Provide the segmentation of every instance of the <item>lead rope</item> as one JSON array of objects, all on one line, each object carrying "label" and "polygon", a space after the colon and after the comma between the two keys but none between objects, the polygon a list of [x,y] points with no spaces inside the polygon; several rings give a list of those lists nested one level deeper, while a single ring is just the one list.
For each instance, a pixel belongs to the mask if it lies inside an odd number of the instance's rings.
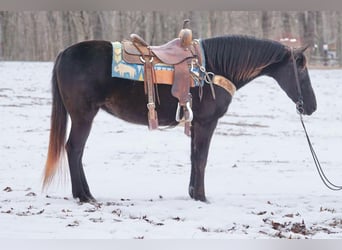
[{"label": "lead rope", "polygon": [[342,190],[342,186],[339,186],[332,183],[329,180],[326,176],[323,170],[316,154],[313,147],[310,139],[307,132],[303,119],[302,114],[299,114],[301,123],[305,132],[306,138],[316,167],[320,177],[325,186],[331,190],[335,191],[339,191]]},{"label": "lead rope", "polygon": [[321,179],[325,186],[331,190],[335,191],[339,191],[342,190],[342,186],[339,186],[334,184],[328,179],[323,170],[320,163],[318,158],[315,152],[308,134],[305,126],[303,118],[304,110],[303,104],[303,99],[301,91],[296,63],[294,56],[293,48],[291,48],[291,55],[293,62],[295,77],[298,91],[299,95],[298,100],[296,104],[296,108],[298,113],[299,114],[301,123],[305,133],[306,137],[310,150],[312,156],[317,170]]}]

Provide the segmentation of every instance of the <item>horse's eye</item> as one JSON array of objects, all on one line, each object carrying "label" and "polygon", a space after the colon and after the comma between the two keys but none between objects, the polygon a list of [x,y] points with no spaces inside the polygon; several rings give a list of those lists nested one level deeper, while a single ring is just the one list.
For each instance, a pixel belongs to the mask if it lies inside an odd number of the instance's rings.
[{"label": "horse's eye", "polygon": [[299,55],[296,59],[296,62],[300,69],[301,68],[305,68],[306,64],[306,59],[303,55]]}]

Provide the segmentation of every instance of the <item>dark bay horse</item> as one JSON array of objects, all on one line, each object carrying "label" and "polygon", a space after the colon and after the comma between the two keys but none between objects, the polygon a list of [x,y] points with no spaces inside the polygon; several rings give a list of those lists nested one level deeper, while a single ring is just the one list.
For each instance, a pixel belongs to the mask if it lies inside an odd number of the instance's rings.
[{"label": "dark bay horse", "polygon": [[[60,158],[66,148],[71,178],[73,196],[83,202],[89,202],[94,200],[87,183],[82,164],[82,158],[85,145],[90,132],[93,120],[99,110],[102,109],[119,118],[132,123],[147,125],[147,98],[144,93],[144,87],[142,83],[134,81],[111,77],[112,43],[105,41],[85,41],[71,46],[60,53],[54,64],[52,80],[52,90],[53,98],[49,147],[44,176],[43,186],[49,184],[56,173]],[[299,101],[298,84],[299,84],[303,100],[303,114],[310,115],[316,110],[316,100],[309,77],[304,54],[304,48],[293,50],[275,41],[265,40],[242,36],[224,36],[201,40],[206,60],[206,68],[208,72],[224,76],[235,84],[237,90],[258,76],[266,75],[275,79],[291,100],[295,103]],[[221,87],[214,86],[217,99],[213,99],[209,85],[203,87],[202,99],[199,98],[199,87],[191,87],[193,115],[191,130],[191,172],[189,188],[189,194],[193,199],[205,201],[204,177],[210,143],[211,139],[219,118],[225,114],[233,97]],[[177,107],[177,99],[171,95],[171,87],[167,85],[159,85],[158,89],[161,102],[155,107],[158,113],[160,125],[176,125],[175,114]],[[66,141],[67,114],[71,119],[71,128],[67,143]],[[294,71],[298,72],[297,85]]]}]

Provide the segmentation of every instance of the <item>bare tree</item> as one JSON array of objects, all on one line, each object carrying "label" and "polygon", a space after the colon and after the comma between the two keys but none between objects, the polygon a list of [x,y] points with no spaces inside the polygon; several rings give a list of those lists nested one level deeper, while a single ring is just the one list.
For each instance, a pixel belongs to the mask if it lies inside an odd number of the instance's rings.
[{"label": "bare tree", "polygon": [[262,15],[261,19],[262,33],[262,37],[264,38],[268,38],[270,37],[271,27],[271,16],[269,12],[268,11],[264,11],[260,14]]},{"label": "bare tree", "polygon": [[342,40],[341,36],[342,32],[342,14],[341,12],[337,12],[337,34],[336,45],[338,61],[340,66],[342,66]]},{"label": "bare tree", "polygon": [[289,12],[285,12],[287,11],[281,13],[281,18],[283,33],[283,35],[287,37],[291,36],[292,32],[292,27],[290,17],[291,19]]},{"label": "bare tree", "polygon": [[[3,32],[4,28],[5,18],[4,12],[1,12],[0,10],[0,44],[4,44]],[[3,58],[3,51],[4,49],[2,45],[0,48],[0,60],[4,59]]]},{"label": "bare tree", "polygon": [[320,56],[323,56],[323,45],[327,42],[324,36],[323,18],[322,12],[320,11],[315,11],[315,24],[316,28],[315,35],[315,41],[318,47],[319,52]]},{"label": "bare tree", "polygon": [[112,41],[127,39],[130,33],[137,33],[145,38],[147,42],[155,45],[163,43],[177,36],[185,18],[190,18],[194,38],[205,38],[219,35],[240,34],[252,35],[257,37],[268,38],[277,40],[285,35],[297,36],[304,43],[322,48],[323,41],[336,44],[337,53],[341,59],[341,12],[333,11],[303,11],[297,12],[285,11],[220,11],[213,11],[30,11],[18,12],[0,11],[0,58],[4,60],[53,60],[60,50],[80,41],[94,39],[100,39]]}]

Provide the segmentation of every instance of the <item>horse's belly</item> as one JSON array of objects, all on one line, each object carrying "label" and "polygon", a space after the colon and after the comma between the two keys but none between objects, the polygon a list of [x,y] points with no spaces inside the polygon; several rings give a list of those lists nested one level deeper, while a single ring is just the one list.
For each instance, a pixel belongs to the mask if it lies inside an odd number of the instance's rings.
[{"label": "horse's belly", "polygon": [[[133,99],[129,102],[127,101],[131,98],[125,99],[121,99],[113,97],[107,98],[104,104],[101,108],[108,112],[116,117],[131,123],[144,125],[148,125],[148,115],[147,102],[144,97],[143,99],[137,98]],[[176,108],[174,107],[178,104],[162,103],[162,100],[160,105],[156,104],[157,108],[156,109],[158,117],[159,125],[164,126],[178,124],[175,120]]]}]

